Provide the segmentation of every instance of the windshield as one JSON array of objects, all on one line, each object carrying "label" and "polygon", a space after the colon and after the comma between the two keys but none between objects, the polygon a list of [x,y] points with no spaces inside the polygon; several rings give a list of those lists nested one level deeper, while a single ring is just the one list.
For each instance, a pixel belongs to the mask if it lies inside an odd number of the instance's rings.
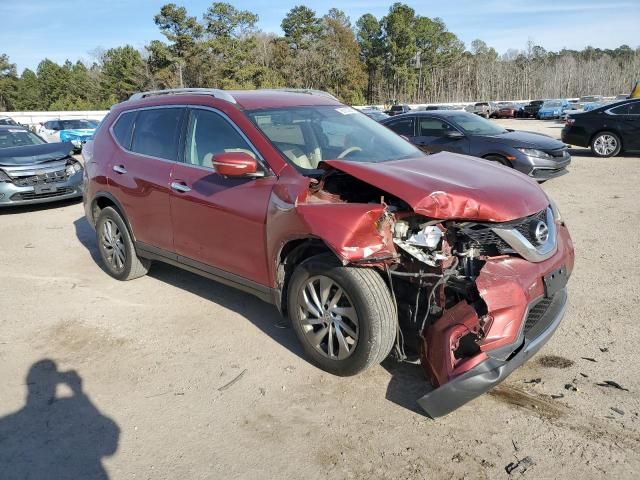
[{"label": "windshield", "polygon": [[543,107],[550,107],[552,108],[557,107],[561,107],[563,102],[555,100],[553,101],[545,101],[543,105]]},{"label": "windshield", "polygon": [[498,125],[477,115],[461,112],[445,117],[465,132],[474,135],[499,135],[507,132],[506,130]]},{"label": "windshield", "polygon": [[33,133],[27,130],[13,129],[4,129],[0,131],[0,148],[4,148],[33,145],[37,145],[45,143],[42,139]]},{"label": "windshield", "polygon": [[277,109],[254,110],[246,112],[247,116],[265,135],[284,157],[299,168],[307,170],[317,169],[320,161],[334,159],[340,159],[358,162],[379,162],[424,156],[422,152],[387,128],[351,107],[341,106],[306,106]]},{"label": "windshield", "polygon": [[94,129],[96,125],[87,120],[60,120],[60,125],[62,130],[83,129]]},{"label": "windshield", "polygon": [[12,119],[8,117],[4,117],[6,118],[0,118],[0,125],[13,125],[17,126],[18,124]]}]

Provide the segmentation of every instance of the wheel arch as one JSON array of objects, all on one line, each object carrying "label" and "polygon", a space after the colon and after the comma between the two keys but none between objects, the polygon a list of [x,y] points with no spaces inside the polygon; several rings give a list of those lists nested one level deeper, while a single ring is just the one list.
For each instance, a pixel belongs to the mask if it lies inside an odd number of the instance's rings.
[{"label": "wheel arch", "polygon": [[308,259],[317,255],[324,254],[331,254],[339,262],[339,258],[335,252],[321,239],[316,237],[304,237],[291,239],[283,243],[276,258],[276,290],[275,301],[277,307],[284,316],[287,312],[287,293],[291,276],[296,266]]},{"label": "wheel arch", "polygon": [[122,218],[125,223],[134,242],[135,242],[135,235],[125,210],[121,203],[111,194],[108,192],[97,192],[91,204],[91,220],[94,227],[98,216],[102,210],[107,207],[111,207],[115,209]]}]

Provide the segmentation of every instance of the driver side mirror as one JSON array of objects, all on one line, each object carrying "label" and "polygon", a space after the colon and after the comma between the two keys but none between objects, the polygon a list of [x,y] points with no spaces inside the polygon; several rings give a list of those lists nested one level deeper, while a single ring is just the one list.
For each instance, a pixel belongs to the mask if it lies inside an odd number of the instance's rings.
[{"label": "driver side mirror", "polygon": [[465,136],[464,134],[458,131],[451,131],[446,134],[446,137],[450,139],[457,140],[464,138]]},{"label": "driver side mirror", "polygon": [[237,152],[226,152],[213,155],[212,164],[216,172],[221,175],[228,177],[235,177],[259,176],[257,160],[246,152],[239,151]]}]

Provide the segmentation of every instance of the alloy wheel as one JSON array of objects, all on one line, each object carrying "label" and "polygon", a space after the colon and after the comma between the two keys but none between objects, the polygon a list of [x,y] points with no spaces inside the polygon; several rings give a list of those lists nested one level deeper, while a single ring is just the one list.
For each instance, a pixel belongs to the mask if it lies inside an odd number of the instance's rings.
[{"label": "alloy wheel", "polygon": [[604,156],[608,156],[612,154],[616,150],[617,146],[617,139],[611,135],[604,134],[600,136],[595,140],[594,145],[594,150],[600,155]]},{"label": "alloy wheel", "polygon": [[114,270],[119,271],[124,269],[126,261],[126,253],[124,243],[122,237],[122,233],[116,224],[110,219],[108,219],[103,223],[101,235],[101,241],[105,259]]},{"label": "alloy wheel", "polygon": [[302,330],[307,341],[322,355],[333,360],[342,360],[348,358],[354,351],[358,341],[359,329],[359,323],[357,314],[352,302],[344,290],[333,280],[327,276],[317,275],[308,279],[299,290],[298,299],[298,313]]}]

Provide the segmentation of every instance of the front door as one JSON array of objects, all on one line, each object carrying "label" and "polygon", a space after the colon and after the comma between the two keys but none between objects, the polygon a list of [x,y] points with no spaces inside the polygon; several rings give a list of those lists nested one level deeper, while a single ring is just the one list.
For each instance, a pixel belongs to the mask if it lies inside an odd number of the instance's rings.
[{"label": "front door", "polygon": [[190,110],[184,152],[184,162],[176,165],[172,177],[171,209],[175,249],[181,261],[199,268],[204,264],[215,269],[212,273],[224,276],[224,272],[242,277],[263,285],[269,285],[265,244],[265,226],[267,209],[272,188],[276,179],[275,175],[261,178],[226,178],[216,173],[211,162],[214,154],[233,151],[243,151],[258,158],[256,151],[226,117],[214,110],[194,108]]},{"label": "front door", "polygon": [[439,118],[433,117],[425,116],[420,118],[416,127],[416,136],[414,142],[419,148],[427,153],[437,153],[442,151],[446,151],[465,154],[469,154],[469,140],[464,136],[453,137],[450,135],[459,135],[460,133],[457,129],[447,122]]}]

